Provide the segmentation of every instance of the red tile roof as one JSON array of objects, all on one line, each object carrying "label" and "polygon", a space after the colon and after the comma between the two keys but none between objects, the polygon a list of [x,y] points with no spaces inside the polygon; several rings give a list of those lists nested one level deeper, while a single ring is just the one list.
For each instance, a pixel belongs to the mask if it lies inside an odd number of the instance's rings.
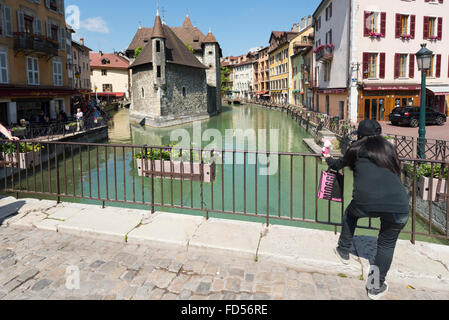
[{"label": "red tile roof", "polygon": [[110,68],[127,69],[129,65],[129,63],[127,60],[112,53],[105,53],[101,54],[97,52],[90,52],[90,64],[91,68]]}]

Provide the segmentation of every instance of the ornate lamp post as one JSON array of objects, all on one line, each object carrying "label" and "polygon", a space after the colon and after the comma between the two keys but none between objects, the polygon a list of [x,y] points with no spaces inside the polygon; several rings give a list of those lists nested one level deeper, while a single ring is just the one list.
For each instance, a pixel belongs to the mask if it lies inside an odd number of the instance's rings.
[{"label": "ornate lamp post", "polygon": [[426,158],[425,154],[426,116],[426,76],[427,72],[431,67],[432,60],[432,56],[433,52],[426,48],[426,44],[421,44],[422,48],[416,53],[418,68],[422,73],[421,92],[420,118],[419,130],[418,147],[418,154],[419,158],[424,159]]}]

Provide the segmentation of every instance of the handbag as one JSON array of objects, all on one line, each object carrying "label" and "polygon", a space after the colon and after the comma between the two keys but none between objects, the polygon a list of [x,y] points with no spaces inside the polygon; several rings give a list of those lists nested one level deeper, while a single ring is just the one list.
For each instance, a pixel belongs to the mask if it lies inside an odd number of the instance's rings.
[{"label": "handbag", "polygon": [[328,170],[327,171],[323,170],[322,172],[317,195],[319,199],[327,200],[337,202],[342,202],[343,200],[344,182],[344,178],[343,174],[339,173],[338,171]]}]

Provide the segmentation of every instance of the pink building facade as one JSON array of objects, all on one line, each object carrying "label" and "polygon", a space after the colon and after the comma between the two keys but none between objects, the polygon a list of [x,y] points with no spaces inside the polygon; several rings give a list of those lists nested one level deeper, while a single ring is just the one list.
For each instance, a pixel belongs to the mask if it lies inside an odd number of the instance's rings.
[{"label": "pink building facade", "polygon": [[[345,117],[356,123],[364,119],[374,119],[386,122],[390,113],[397,106],[420,106],[421,73],[418,69],[415,54],[421,49],[421,44],[425,44],[434,53],[432,67],[427,76],[427,107],[448,114],[449,76],[449,0],[340,0],[337,7],[336,0],[323,0],[314,15],[314,22],[318,29],[315,36],[315,51],[318,70],[318,92],[322,92],[319,100],[327,102],[331,101],[331,107],[320,108],[321,112],[328,111],[332,117],[339,113],[339,108],[344,107]],[[338,94],[341,101],[339,107],[332,103]],[[339,54],[339,50],[346,50],[347,54]],[[341,27],[342,20],[348,27]]]}]

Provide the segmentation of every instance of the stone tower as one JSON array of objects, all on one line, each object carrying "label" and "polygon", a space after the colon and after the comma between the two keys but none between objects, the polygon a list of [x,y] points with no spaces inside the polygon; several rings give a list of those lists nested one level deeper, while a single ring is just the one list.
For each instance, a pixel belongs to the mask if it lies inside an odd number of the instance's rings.
[{"label": "stone tower", "polygon": [[156,110],[160,110],[160,115],[163,116],[164,114],[164,108],[163,99],[167,88],[166,77],[166,37],[165,37],[159,12],[157,12],[154,25],[153,30],[151,37],[152,47],[152,57],[154,84],[154,90],[157,91],[156,97]]},{"label": "stone tower", "polygon": [[204,50],[203,51],[203,63],[208,69],[206,70],[208,89],[208,109],[211,114],[217,113],[221,112],[222,107],[221,102],[221,77],[220,54],[220,50],[219,45],[217,41],[212,32],[209,32],[203,41]]}]

